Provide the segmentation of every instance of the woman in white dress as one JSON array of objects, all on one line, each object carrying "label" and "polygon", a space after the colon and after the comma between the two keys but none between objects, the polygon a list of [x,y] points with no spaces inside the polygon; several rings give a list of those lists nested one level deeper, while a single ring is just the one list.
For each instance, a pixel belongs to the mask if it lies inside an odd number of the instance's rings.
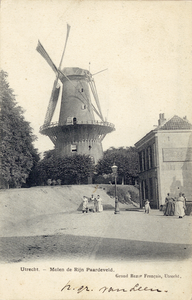
[{"label": "woman in white dress", "polygon": [[83,196],[83,206],[82,210],[83,214],[85,211],[87,214],[88,210],[88,200],[86,196]]},{"label": "woman in white dress", "polygon": [[175,207],[175,214],[177,217],[178,215],[180,219],[181,218],[184,217],[185,213],[185,200],[183,196],[182,197],[182,193],[179,193],[179,196],[176,202]]},{"label": "woman in white dress", "polygon": [[98,212],[102,212],[103,210],[102,200],[99,194],[97,197],[98,208]]}]

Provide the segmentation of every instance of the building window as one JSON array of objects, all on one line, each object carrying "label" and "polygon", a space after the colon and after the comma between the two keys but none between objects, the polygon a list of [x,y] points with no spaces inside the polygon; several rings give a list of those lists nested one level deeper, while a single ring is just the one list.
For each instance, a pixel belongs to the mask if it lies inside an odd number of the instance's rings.
[{"label": "building window", "polygon": [[142,171],[142,152],[139,152],[139,169],[141,173]]},{"label": "building window", "polygon": [[148,152],[148,147],[145,151],[145,161],[146,165],[145,163],[145,169],[148,170],[149,169],[149,165]]},{"label": "building window", "polygon": [[150,200],[154,199],[153,198],[153,182],[152,178],[149,178],[149,188],[150,196]]},{"label": "building window", "polygon": [[154,198],[155,198],[157,203],[157,207],[159,207],[159,203],[158,200],[159,202],[158,188],[158,181],[156,177],[154,179]]},{"label": "building window", "polygon": [[75,144],[71,145],[71,152],[77,152],[77,146],[78,145]]},{"label": "building window", "polygon": [[147,152],[147,157],[148,169],[151,169],[152,167],[152,158],[151,151],[151,147],[148,147]]},{"label": "building window", "polygon": [[156,146],[154,142],[153,144],[153,156],[152,154],[153,158],[152,160],[153,162],[153,166],[156,167],[157,165],[156,158],[157,160],[156,155]]},{"label": "building window", "polygon": [[145,151],[142,151],[141,155],[142,159],[142,171],[146,170],[145,169]]},{"label": "building window", "polygon": [[148,193],[148,189],[147,180],[145,180],[145,199],[148,199],[149,195]]},{"label": "building window", "polygon": [[141,186],[141,191],[142,189],[141,193],[142,191],[142,200],[145,200],[145,182],[143,179]]},{"label": "building window", "polygon": [[144,160],[144,167],[146,171],[148,168],[148,156],[147,149],[145,149],[144,152],[144,158],[145,162]]}]

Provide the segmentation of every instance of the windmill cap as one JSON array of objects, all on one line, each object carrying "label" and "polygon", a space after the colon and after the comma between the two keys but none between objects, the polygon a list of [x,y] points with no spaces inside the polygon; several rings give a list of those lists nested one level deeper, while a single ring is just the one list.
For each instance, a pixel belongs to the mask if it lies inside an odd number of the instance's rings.
[{"label": "windmill cap", "polygon": [[66,76],[74,76],[72,75],[80,76],[91,75],[89,71],[85,69],[83,69],[76,67],[65,67],[67,68],[63,68],[62,71]]}]

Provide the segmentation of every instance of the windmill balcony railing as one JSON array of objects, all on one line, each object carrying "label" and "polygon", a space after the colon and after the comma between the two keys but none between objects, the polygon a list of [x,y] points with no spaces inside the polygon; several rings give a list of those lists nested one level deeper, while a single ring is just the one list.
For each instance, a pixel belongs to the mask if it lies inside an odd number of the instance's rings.
[{"label": "windmill balcony railing", "polygon": [[[115,128],[115,125],[109,122],[105,122],[94,120],[90,120],[92,121],[76,121],[76,123],[75,124],[83,125],[88,124],[98,125],[102,126],[106,126],[110,127]],[[46,129],[55,127],[59,126],[63,126],[68,125],[66,126],[74,125],[73,123],[62,123],[64,124],[57,122],[53,122],[49,124],[45,124],[40,127],[40,131],[42,131]]]}]

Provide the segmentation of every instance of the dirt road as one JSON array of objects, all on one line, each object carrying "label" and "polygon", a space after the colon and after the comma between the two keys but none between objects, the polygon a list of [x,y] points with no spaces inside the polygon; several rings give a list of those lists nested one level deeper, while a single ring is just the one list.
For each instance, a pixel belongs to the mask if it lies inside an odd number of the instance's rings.
[{"label": "dirt road", "polygon": [[143,211],[123,211],[119,214],[115,215],[112,209],[101,213],[93,213],[83,214],[79,211],[75,211],[66,213],[57,213],[46,215],[39,215],[33,218],[20,222],[9,228],[4,228],[2,237],[0,239],[1,244],[0,259],[1,263],[14,262],[40,261],[50,259],[93,260],[117,260],[121,261],[140,260],[176,260],[188,258],[192,255],[191,234],[191,228],[192,216],[187,216],[182,219],[175,217],[167,217],[157,210],[152,210],[150,214],[146,215]]}]

